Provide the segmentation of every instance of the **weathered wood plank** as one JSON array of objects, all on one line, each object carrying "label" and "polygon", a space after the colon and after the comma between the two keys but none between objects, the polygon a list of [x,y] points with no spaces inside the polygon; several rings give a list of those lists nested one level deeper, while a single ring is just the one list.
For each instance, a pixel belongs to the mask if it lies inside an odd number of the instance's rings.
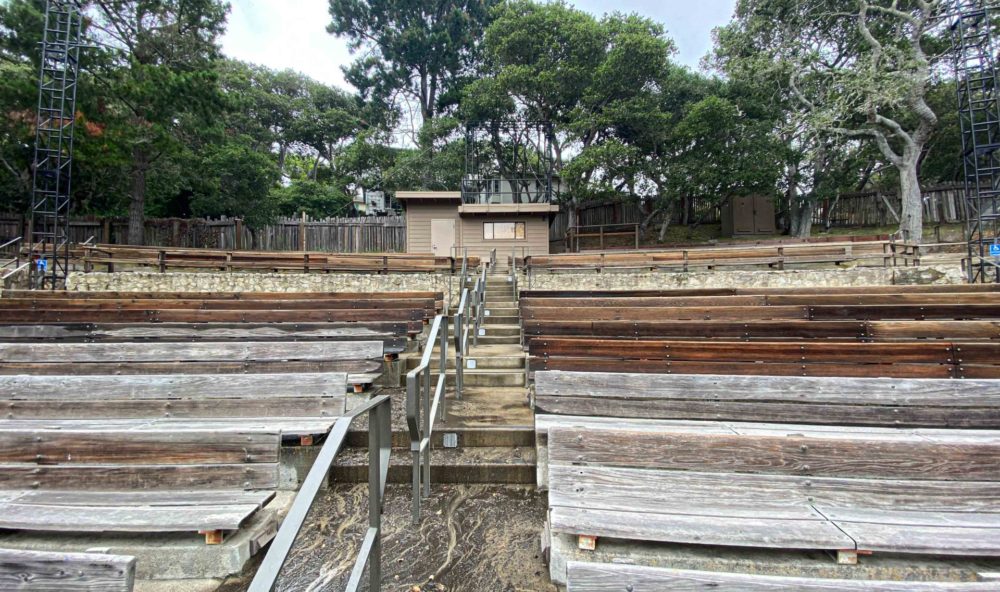
[{"label": "weathered wood plank", "polygon": [[546,307],[521,307],[523,319],[530,320],[648,321],[677,320],[727,320],[731,321],[785,319],[809,319],[810,307],[802,306],[706,306],[688,307],[684,306],[670,307],[620,307],[616,308],[596,307],[563,306],[558,308]]},{"label": "weathered wood plank", "polygon": [[994,381],[914,380],[896,380],[853,378],[838,379],[803,377],[766,378],[722,375],[708,376],[653,376],[644,374],[546,372],[536,375],[536,394],[547,396],[569,396],[645,400],[666,398],[689,399],[767,401],[793,401],[819,403],[861,403],[903,406],[990,406],[1000,404],[1000,395],[995,392],[998,383]]},{"label": "weathered wood plank", "polygon": [[135,558],[128,556],[76,553],[47,552],[0,549],[0,589],[27,592],[131,592],[134,586],[135,568]]},{"label": "weathered wood plank", "polygon": [[181,361],[187,362],[226,361],[347,360],[363,360],[383,356],[382,343],[377,341],[357,342],[255,342],[233,343],[95,343],[82,347],[76,344],[50,343],[10,343],[0,344],[0,361],[45,363],[64,362],[148,362]]},{"label": "weathered wood plank", "polygon": [[187,532],[196,533],[201,530],[236,530],[260,508],[256,505],[250,504],[217,505],[207,506],[184,504],[178,506],[128,507],[103,506],[26,504],[13,503],[0,504],[0,528],[53,532]]},{"label": "weathered wood plank", "polygon": [[562,507],[551,507],[549,524],[552,532],[558,533],[684,544],[715,545],[793,549],[855,549],[854,541],[845,535],[832,524],[817,514],[813,519],[793,519],[773,518],[765,514],[751,517],[722,516],[710,514],[698,515],[699,511],[711,512],[716,508],[691,508],[690,512],[649,514],[624,511],[596,510]]},{"label": "weathered wood plank", "polygon": [[996,584],[988,582],[946,582],[882,581],[852,579],[836,580],[830,579],[785,577],[748,574],[690,571],[632,565],[570,562],[568,566],[567,592],[621,592],[628,589],[632,592],[691,592],[709,590],[716,592],[931,592],[984,592],[996,589]]},{"label": "weathered wood plank", "polygon": [[298,360],[294,361],[264,360],[208,362],[194,361],[147,362],[91,362],[73,361],[46,363],[28,362],[0,362],[0,375],[95,375],[120,374],[152,375],[159,374],[218,374],[222,375],[239,374],[310,373],[320,372],[347,373],[349,384],[369,383],[382,374],[382,361],[366,360]]},{"label": "weathered wood plank", "polygon": [[891,440],[858,434],[847,437],[835,437],[823,434],[811,434],[807,437],[792,435],[697,435],[682,433],[605,430],[592,430],[582,433],[572,429],[554,428],[549,431],[549,456],[552,463],[571,463],[674,470],[691,470],[709,472],[756,472],[760,473],[891,479],[925,479],[1000,480],[1000,465],[995,460],[1000,451],[1000,443],[994,441],[945,444],[925,440],[915,436]]},{"label": "weathered wood plank", "polygon": [[261,508],[274,498],[274,491],[217,490],[176,492],[142,491],[82,491],[54,490],[52,491],[33,491],[24,493],[17,498],[17,504],[28,505],[32,504],[65,506],[110,507],[167,507],[252,505]]},{"label": "weathered wood plank", "polygon": [[29,488],[52,489],[64,489],[70,486],[79,490],[132,490],[249,489],[276,489],[278,485],[278,464],[253,464],[219,465],[70,465],[48,466],[16,465],[8,464],[0,465],[0,487],[7,489]]},{"label": "weathered wood plank", "polygon": [[901,294],[924,293],[985,292],[1000,292],[1000,286],[993,284],[958,284],[956,285],[894,285],[872,286],[767,288],[708,288],[660,290],[523,290],[519,293],[526,298],[567,298],[608,297],[652,297],[697,296],[751,295],[832,294]]},{"label": "weathered wood plank", "polygon": [[421,320],[426,317],[423,309],[314,310],[199,310],[189,309],[167,310],[92,310],[63,308],[48,310],[29,309],[0,309],[0,322],[11,324],[27,324],[81,322],[108,322],[131,323],[140,322],[189,323],[196,322],[261,323],[284,322],[326,322],[409,321]]},{"label": "weathered wood plank", "polygon": [[[877,522],[883,515],[886,523],[893,523],[889,516],[896,512],[907,511],[917,513],[925,520],[940,515],[959,516],[996,516],[1000,509],[1000,483],[977,481],[944,481],[836,478],[659,470],[596,466],[550,465],[549,470],[549,503],[553,506],[581,507],[655,513],[663,507],[686,504],[690,507],[733,504],[738,507],[750,505],[808,505],[816,507],[824,516],[835,521],[844,515],[859,516],[862,508]],[[906,523],[921,523],[920,519]]]},{"label": "weathered wood plank", "polygon": [[117,291],[47,291],[23,290],[4,290],[4,297],[19,298],[60,300],[78,298],[109,299],[199,299],[260,300],[344,300],[377,299],[387,300],[421,298],[432,298],[439,301],[443,299],[443,292],[420,291],[398,292],[257,292],[253,291],[241,292],[139,292]]},{"label": "weathered wood plank", "polygon": [[277,463],[281,435],[277,432],[221,432],[209,430],[192,430],[176,431],[145,429],[125,432],[72,430],[0,429],[0,463],[36,463],[40,465],[96,464],[146,464],[152,459],[163,465],[264,463]]},{"label": "weathered wood plank", "polygon": [[97,397],[76,399],[72,398],[40,400],[5,400],[0,405],[6,419],[102,419],[144,419],[167,418],[173,419],[212,418],[244,418],[248,420],[264,418],[328,418],[332,420],[343,415],[346,398],[304,396],[304,397],[246,398],[221,399],[215,398],[112,400],[101,400]]},{"label": "weathered wood plank", "polygon": [[343,389],[347,382],[347,373],[304,373],[295,374],[221,375],[187,375],[183,374],[155,376],[116,375],[94,376],[48,376],[16,375],[0,376],[0,399],[25,399],[34,401],[43,400],[181,399],[194,397],[211,399],[234,398],[246,399],[318,396],[344,399]]},{"label": "weathered wood plank", "polygon": [[[905,363],[950,364],[952,360],[952,342],[861,343],[706,341],[679,341],[657,340],[628,341],[597,339],[582,339],[534,338],[529,340],[529,354],[536,356],[646,360],[672,360],[768,362],[833,363]],[[971,363],[1000,352],[1000,347],[993,348],[991,344],[970,344],[965,348]]]},{"label": "weathered wood plank", "polygon": [[12,325],[0,326],[0,342],[68,341],[83,342],[100,341],[104,342],[157,341],[308,341],[316,340],[346,341],[383,341],[384,353],[399,353],[405,350],[407,333],[421,330],[418,322],[367,322],[362,325],[355,323],[283,323],[261,324],[186,323],[170,324],[161,323],[131,324],[95,324],[91,323],[32,325]]},{"label": "weathered wood plank", "polygon": [[714,375],[723,374],[769,376],[854,377],[943,379],[955,376],[955,367],[949,364],[935,363],[841,363],[817,361],[813,360],[799,363],[727,361],[723,359],[716,361],[661,360],[616,360],[580,357],[559,357],[543,358],[531,357],[529,361],[530,371],[582,371],[613,372],[626,367],[633,373],[662,374],[703,374]]}]

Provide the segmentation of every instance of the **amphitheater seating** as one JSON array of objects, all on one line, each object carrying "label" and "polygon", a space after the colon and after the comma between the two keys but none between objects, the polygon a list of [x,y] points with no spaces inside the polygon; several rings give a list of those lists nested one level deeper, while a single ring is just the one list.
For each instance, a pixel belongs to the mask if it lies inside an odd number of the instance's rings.
[{"label": "amphitheater seating", "polygon": [[530,273],[549,272],[573,272],[646,269],[651,270],[687,270],[692,269],[743,266],[764,266],[782,269],[787,265],[862,262],[874,263],[885,266],[906,265],[920,265],[920,246],[886,241],[861,242],[784,244],[775,245],[759,244],[719,247],[699,247],[629,252],[608,252],[588,254],[534,255],[525,258],[525,264]]},{"label": "amphitheater seating", "polygon": [[[346,409],[345,373],[306,374],[119,376],[0,376],[0,400],[8,414],[0,423],[0,490],[0,528],[54,532],[204,532],[207,542],[220,543],[223,533],[237,530],[271,500],[279,486],[279,455],[282,444],[309,445],[322,439]],[[380,342],[359,343],[366,348],[380,348]]]},{"label": "amphitheater seating", "polygon": [[859,580],[770,576],[764,575],[710,572],[660,568],[621,564],[570,562],[568,566],[568,583],[567,592],[618,592],[625,590],[637,592],[683,591],[708,589],[718,592],[770,592],[774,591],[825,592],[835,591],[856,592],[983,592],[997,590],[997,582],[914,582]]},{"label": "amphitheater seating", "polygon": [[601,293],[596,295],[531,292],[523,295],[520,302],[529,361],[529,374],[539,370],[620,371],[624,365],[632,372],[666,373],[939,378],[1000,378],[1000,342],[1000,299],[995,291],[976,289],[961,293],[948,286],[940,289],[901,287],[832,289],[823,294],[812,290],[733,290],[710,294],[662,292]]},{"label": "amphitheater seating", "polygon": [[[247,251],[151,247],[100,244],[82,248],[82,261],[87,271],[95,269],[113,271],[121,266],[154,268],[160,271],[175,270],[267,271],[274,272],[290,271],[303,273],[318,272],[414,273],[453,272],[461,268],[463,259],[429,254],[387,253],[353,254],[297,251]],[[478,266],[480,259],[470,257],[467,263],[470,268]]]},{"label": "amphitheater seating", "polygon": [[378,378],[382,371],[383,346],[381,342],[239,342],[217,343],[127,343],[0,343],[0,374],[71,375],[116,374],[245,374],[303,372],[347,372],[349,381],[359,392]]},{"label": "amphitheater seating", "polygon": [[[828,550],[848,561],[863,553],[976,557],[1000,557],[1000,510],[999,415],[1000,403],[996,381],[908,380],[733,376],[679,376],[561,372],[540,372],[535,377],[540,486],[549,488],[549,531],[551,537],[589,537],[677,545],[709,545],[778,550]],[[551,564],[564,567],[569,556]],[[561,582],[566,573],[552,573]]]},{"label": "amphitheater seating", "polygon": [[0,589],[27,592],[50,592],[56,590],[63,592],[129,592],[133,589],[136,559],[132,557],[91,553],[61,553],[4,549],[0,549]]},{"label": "amphitheater seating", "polygon": [[422,331],[423,325],[443,308],[443,294],[438,292],[318,293],[260,293],[222,292],[210,293],[52,292],[6,291],[0,302],[0,342],[91,341],[125,342],[132,341],[334,341],[382,340],[386,354],[395,355],[405,350],[407,339]]}]

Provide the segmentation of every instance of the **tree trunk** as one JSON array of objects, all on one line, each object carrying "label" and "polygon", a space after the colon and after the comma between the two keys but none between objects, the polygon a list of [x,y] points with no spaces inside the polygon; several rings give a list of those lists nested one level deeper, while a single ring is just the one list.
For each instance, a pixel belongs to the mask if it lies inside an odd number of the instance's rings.
[{"label": "tree trunk", "polygon": [[922,196],[917,170],[917,156],[907,156],[898,168],[900,176],[900,192],[902,204],[902,208],[899,228],[903,241],[913,243],[920,243],[922,239],[922,225],[923,221]]},{"label": "tree trunk", "polygon": [[790,211],[790,234],[795,237],[800,238],[807,238],[811,236],[811,231],[813,216],[815,208],[815,201],[811,199],[798,199],[795,203],[791,204]]},{"label": "tree trunk", "polygon": [[144,214],[146,191],[146,177],[149,164],[149,156],[144,147],[137,146],[133,148],[131,178],[130,202],[128,216],[128,222],[127,243],[133,245],[144,245]]}]

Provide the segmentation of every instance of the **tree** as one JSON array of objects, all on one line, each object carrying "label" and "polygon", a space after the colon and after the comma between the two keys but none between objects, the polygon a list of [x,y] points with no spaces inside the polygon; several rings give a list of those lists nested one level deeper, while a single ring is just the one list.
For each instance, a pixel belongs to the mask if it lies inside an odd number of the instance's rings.
[{"label": "tree", "polygon": [[383,104],[395,106],[399,95],[416,101],[423,123],[431,121],[457,99],[457,91],[468,81],[467,77],[475,60],[477,43],[489,18],[489,8],[497,0],[442,0],[432,3],[395,0],[329,0],[332,21],[328,27],[330,33],[347,38],[353,51],[362,54],[345,72],[348,81],[361,91],[362,96]]},{"label": "tree", "polygon": [[127,133],[121,137],[130,146],[131,158],[130,170],[128,243],[142,244],[147,191],[147,177],[154,164],[167,152],[176,148],[179,122],[191,114],[211,115],[222,110],[215,67],[218,50],[215,41],[223,28],[229,5],[217,0],[95,0],[93,18],[89,20],[89,30],[105,45],[114,48],[109,66],[95,73],[114,104],[108,109],[114,109]]},{"label": "tree", "polygon": [[918,0],[903,3],[885,0],[740,0],[732,28],[753,41],[752,50],[759,59],[772,61],[775,69],[786,71],[785,86],[794,98],[807,126],[815,134],[830,134],[874,142],[882,156],[898,171],[902,205],[900,232],[904,240],[919,242],[922,234],[922,208],[918,169],[921,156],[939,121],[927,99],[932,80],[932,56],[929,51],[932,30],[945,3],[941,0]]}]

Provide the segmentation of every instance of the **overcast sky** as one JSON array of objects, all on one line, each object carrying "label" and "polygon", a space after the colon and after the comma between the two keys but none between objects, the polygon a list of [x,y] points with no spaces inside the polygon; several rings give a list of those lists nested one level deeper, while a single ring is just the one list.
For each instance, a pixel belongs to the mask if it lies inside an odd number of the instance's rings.
[{"label": "overcast sky", "polygon": [[[294,69],[320,81],[346,87],[340,68],[352,60],[344,41],[326,33],[325,28],[329,21],[327,0],[230,0],[232,5],[227,31],[222,40],[223,51],[232,58],[265,65],[274,69]],[[610,8],[622,12],[635,12],[663,23],[678,47],[677,61],[696,69],[702,56],[711,48],[711,29],[729,21],[736,0],[618,0],[612,3],[600,0],[570,0],[571,4],[599,16]]]}]

